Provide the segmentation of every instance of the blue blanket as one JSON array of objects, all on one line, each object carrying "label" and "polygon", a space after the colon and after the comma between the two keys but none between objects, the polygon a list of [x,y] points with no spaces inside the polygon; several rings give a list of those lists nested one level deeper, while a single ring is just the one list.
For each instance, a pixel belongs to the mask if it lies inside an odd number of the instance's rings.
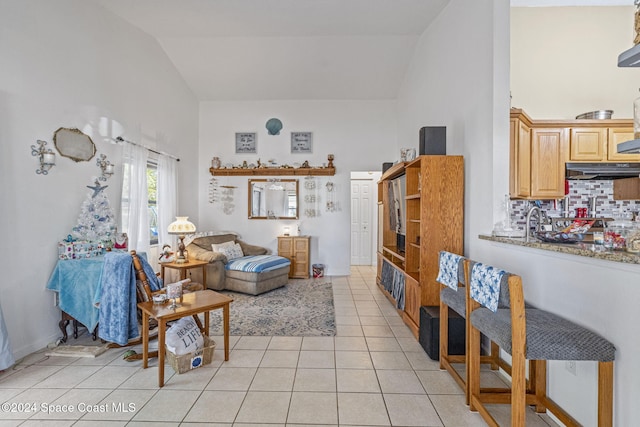
[{"label": "blue blanket", "polygon": [[[139,337],[137,317],[136,284],[136,277],[131,255],[127,253],[108,252],[105,256],[100,288],[98,293],[99,297],[95,302],[99,304],[99,337],[107,341],[116,343],[120,345],[126,345],[129,340]],[[152,291],[160,289],[157,277],[144,257],[140,256],[140,260],[149,280]]]},{"label": "blue blanket", "polygon": [[248,272],[257,272],[257,273],[275,270],[289,265],[292,263],[286,258],[274,255],[257,255],[255,256],[247,256],[234,259],[228,262],[225,267],[226,270],[230,270]]},{"label": "blue blanket", "polygon": [[94,305],[95,300],[99,297],[99,284],[101,280],[104,261],[104,256],[99,257],[73,260],[59,260],[50,278],[46,288],[54,291],[59,292],[59,308],[73,317],[86,327],[89,331],[93,331],[98,323],[99,314],[98,310]]}]

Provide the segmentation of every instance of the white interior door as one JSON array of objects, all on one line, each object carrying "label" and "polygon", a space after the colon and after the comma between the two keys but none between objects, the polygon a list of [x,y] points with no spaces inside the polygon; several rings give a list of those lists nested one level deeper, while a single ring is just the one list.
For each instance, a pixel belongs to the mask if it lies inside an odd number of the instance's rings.
[{"label": "white interior door", "polygon": [[351,265],[371,265],[372,261],[372,224],[373,194],[372,190],[374,181],[370,180],[351,179]]}]

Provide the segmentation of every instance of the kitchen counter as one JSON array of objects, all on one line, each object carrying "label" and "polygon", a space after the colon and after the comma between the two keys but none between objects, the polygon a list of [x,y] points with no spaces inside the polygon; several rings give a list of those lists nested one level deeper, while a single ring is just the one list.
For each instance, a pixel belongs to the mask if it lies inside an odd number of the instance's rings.
[{"label": "kitchen counter", "polygon": [[528,242],[523,238],[519,238],[497,237],[489,235],[479,235],[479,239],[515,245],[550,251],[588,257],[617,262],[633,264],[640,264],[640,254],[635,254],[624,251],[614,251],[605,249],[602,245],[596,245],[589,243],[574,243],[570,244],[548,243],[533,239]]}]

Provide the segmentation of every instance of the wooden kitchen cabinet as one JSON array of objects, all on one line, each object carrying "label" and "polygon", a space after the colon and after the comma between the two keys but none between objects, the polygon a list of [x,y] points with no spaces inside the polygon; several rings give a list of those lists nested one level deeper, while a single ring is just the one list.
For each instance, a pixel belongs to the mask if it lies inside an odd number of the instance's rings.
[{"label": "wooden kitchen cabinet", "polygon": [[528,197],[531,193],[531,129],[530,124],[523,118],[512,117],[510,120],[510,191],[511,197]]},{"label": "wooden kitchen cabinet", "polygon": [[627,119],[587,120],[583,119],[569,120],[533,120],[520,109],[512,108],[510,114],[510,196],[514,199],[558,199],[564,197],[565,175],[565,162],[640,162],[640,154],[617,154],[617,145],[633,139],[633,120]]},{"label": "wooden kitchen cabinet", "polygon": [[310,278],[310,236],[278,236],[278,255],[289,259],[291,263],[289,274],[289,278]]},{"label": "wooden kitchen cabinet", "polygon": [[634,139],[634,133],[632,125],[631,127],[617,127],[608,129],[608,142],[607,157],[609,161],[626,162],[640,162],[640,154],[621,154],[617,153],[617,145]]},{"label": "wooden kitchen cabinet", "polygon": [[517,109],[512,109],[510,120],[510,198],[529,199],[555,199],[564,197],[565,163],[568,156],[569,138],[568,129],[560,127],[550,127],[538,128],[525,113]]},{"label": "wooden kitchen cabinet", "polygon": [[531,156],[531,191],[530,198],[539,199],[555,199],[564,197],[565,187],[565,165],[567,156],[568,144],[568,130],[563,128],[545,128],[539,129],[533,128],[532,133]]},{"label": "wooden kitchen cabinet", "polygon": [[607,158],[606,144],[607,146],[608,133],[606,128],[571,128],[570,135],[570,154],[569,159],[572,161],[580,161],[595,162],[602,161]]},{"label": "wooden kitchen cabinet", "polygon": [[570,147],[570,161],[579,162],[605,162],[609,161],[620,162],[635,162],[640,161],[640,154],[621,154],[617,153],[617,145],[621,143],[634,139],[633,127],[613,127],[591,128],[571,128]]}]

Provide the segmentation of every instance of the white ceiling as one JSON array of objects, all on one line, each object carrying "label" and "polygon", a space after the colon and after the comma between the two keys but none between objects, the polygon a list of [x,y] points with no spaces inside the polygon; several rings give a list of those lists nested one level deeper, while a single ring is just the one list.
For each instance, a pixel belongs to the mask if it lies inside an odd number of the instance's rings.
[{"label": "white ceiling", "polygon": [[107,9],[156,38],[189,86],[200,100],[343,99],[394,99],[404,77],[419,37],[450,0],[166,0],[93,0]]},{"label": "white ceiling", "polygon": [[[419,37],[451,0],[108,0],[93,0],[100,5],[156,38],[199,100],[347,99],[395,99],[410,62]],[[633,0],[564,0],[571,4],[633,4]],[[511,0],[512,4],[527,6],[545,3],[545,0]]]}]

